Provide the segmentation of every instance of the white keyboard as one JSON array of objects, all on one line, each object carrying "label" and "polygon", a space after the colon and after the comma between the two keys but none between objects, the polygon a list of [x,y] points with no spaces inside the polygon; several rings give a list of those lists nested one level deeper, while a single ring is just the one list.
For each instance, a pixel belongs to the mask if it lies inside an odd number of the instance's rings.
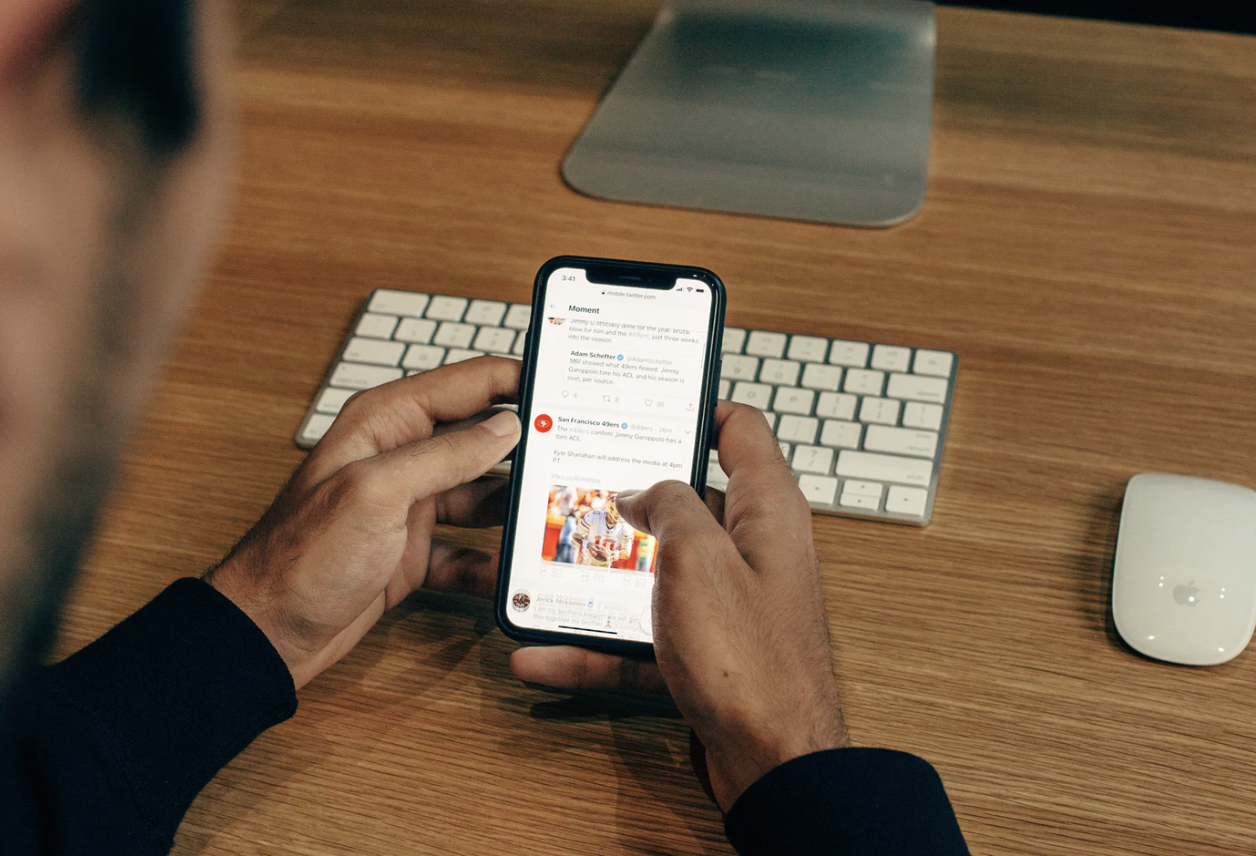
[{"label": "white keyboard", "polygon": [[[769,421],[813,511],[921,525],[931,518],[959,360],[950,352],[777,332],[727,327],[724,333],[719,397],[758,407]],[[381,289],[373,293],[296,434],[296,445],[311,449],[331,425],[343,404],[354,392],[436,367],[488,353],[520,358],[529,321],[530,305]],[[712,451],[706,483],[722,490],[728,482]]]}]

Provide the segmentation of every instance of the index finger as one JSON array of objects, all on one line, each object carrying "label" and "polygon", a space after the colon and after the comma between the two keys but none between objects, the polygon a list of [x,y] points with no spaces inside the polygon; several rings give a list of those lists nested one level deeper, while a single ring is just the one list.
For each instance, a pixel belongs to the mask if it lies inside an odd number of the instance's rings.
[{"label": "index finger", "polygon": [[438,368],[357,393],[348,400],[314,453],[319,458],[320,469],[337,470],[352,461],[393,450],[430,436],[436,423],[469,418],[496,403],[514,400],[518,387],[520,363],[513,359],[485,356]]},{"label": "index finger", "polygon": [[571,646],[525,647],[515,650],[510,659],[510,669],[522,681],[560,689],[595,690],[624,690],[660,694],[668,694],[668,688],[656,663],[652,661],[614,655]]},{"label": "index finger", "polygon": [[767,487],[797,491],[797,485],[780,449],[778,442],[762,412],[753,407],[722,400],[717,407],[714,420],[718,436],[718,451],[720,467],[729,475],[729,492],[733,491],[733,480],[739,472],[742,478],[748,477],[756,483],[758,490]]},{"label": "index finger", "polygon": [[720,466],[728,475],[722,523],[740,552],[754,568],[763,566],[762,557],[778,548],[781,537],[811,537],[810,508],[781,452],[778,442],[762,413],[755,408],[722,401],[716,410],[715,421],[719,433],[718,446]]}]

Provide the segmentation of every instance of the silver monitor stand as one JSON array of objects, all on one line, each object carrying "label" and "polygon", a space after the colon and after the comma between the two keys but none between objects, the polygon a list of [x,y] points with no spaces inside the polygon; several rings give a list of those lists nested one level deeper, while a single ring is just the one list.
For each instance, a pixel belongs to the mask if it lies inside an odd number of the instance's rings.
[{"label": "silver monitor stand", "polygon": [[919,0],[670,0],[565,158],[561,174],[573,188],[588,195],[615,200],[862,226],[888,226],[907,220],[921,208],[925,197],[933,86],[935,38],[933,3]]}]

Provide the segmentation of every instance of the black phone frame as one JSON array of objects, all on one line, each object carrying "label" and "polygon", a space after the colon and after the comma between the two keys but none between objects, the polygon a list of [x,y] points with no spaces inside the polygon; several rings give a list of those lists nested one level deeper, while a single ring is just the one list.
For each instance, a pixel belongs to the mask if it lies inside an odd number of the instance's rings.
[{"label": "black phone frame", "polygon": [[574,645],[615,654],[639,657],[653,657],[653,644],[643,642],[521,627],[510,622],[508,611],[510,592],[508,582],[532,412],[532,397],[535,379],[536,356],[543,324],[546,285],[552,272],[563,267],[583,268],[590,283],[622,287],[671,288],[677,279],[695,279],[707,284],[712,294],[707,347],[703,365],[702,411],[698,414],[690,483],[700,495],[705,495],[706,479],[705,460],[709,454],[718,389],[726,298],[726,289],[721,279],[711,271],[701,267],[579,256],[557,256],[545,262],[537,272],[534,284],[531,321],[527,330],[520,381],[519,412],[522,428],[520,441],[514,452],[509,488],[510,502],[502,538],[495,605],[495,615],[498,626],[509,638],[525,643]]}]

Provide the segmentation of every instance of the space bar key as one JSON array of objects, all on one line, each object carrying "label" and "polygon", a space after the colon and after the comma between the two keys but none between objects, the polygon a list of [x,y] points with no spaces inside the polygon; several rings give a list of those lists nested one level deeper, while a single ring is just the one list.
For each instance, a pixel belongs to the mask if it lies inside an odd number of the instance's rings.
[{"label": "space bar key", "polygon": [[932,461],[881,454],[844,450],[839,455],[835,474],[839,476],[873,480],[910,485],[928,488],[934,466]]}]

